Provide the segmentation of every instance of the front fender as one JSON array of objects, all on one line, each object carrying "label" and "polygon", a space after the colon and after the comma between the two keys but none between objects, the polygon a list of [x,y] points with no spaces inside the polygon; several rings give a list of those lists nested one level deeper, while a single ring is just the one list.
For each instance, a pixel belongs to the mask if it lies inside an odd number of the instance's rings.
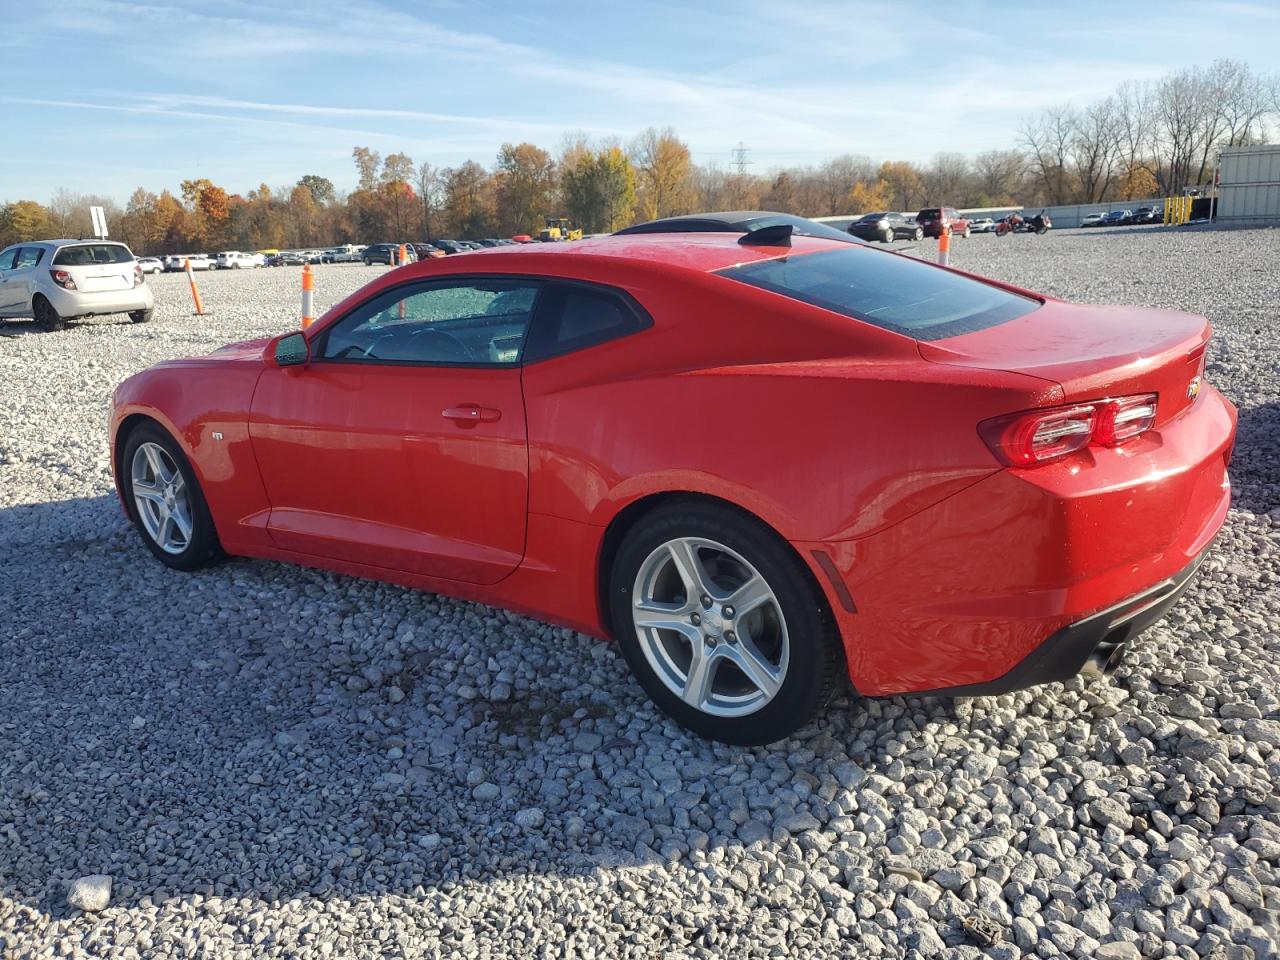
[{"label": "front fender", "polygon": [[248,433],[248,414],[262,366],[256,363],[178,363],[149,369],[123,382],[116,390],[110,418],[111,456],[117,492],[124,503],[123,476],[126,466],[118,461],[127,438],[121,428],[131,427],[142,417],[156,423],[172,437],[189,460],[206,500],[223,547],[232,552],[242,546],[265,542],[265,529],[269,506]]}]

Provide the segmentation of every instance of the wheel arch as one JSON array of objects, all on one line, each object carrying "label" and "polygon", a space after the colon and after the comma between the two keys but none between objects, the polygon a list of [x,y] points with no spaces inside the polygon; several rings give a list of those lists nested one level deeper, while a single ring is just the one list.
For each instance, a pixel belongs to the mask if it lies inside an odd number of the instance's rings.
[{"label": "wheel arch", "polygon": [[756,513],[735,502],[716,495],[687,490],[668,490],[648,493],[627,503],[610,520],[601,539],[596,570],[596,597],[602,625],[610,637],[616,635],[609,600],[609,586],[617,553],[628,533],[654,511],[667,506],[682,504],[711,506],[724,509],[759,525],[770,533],[795,560],[818,598],[825,616],[834,624],[838,624],[827,591],[808,559],[770,523]]}]

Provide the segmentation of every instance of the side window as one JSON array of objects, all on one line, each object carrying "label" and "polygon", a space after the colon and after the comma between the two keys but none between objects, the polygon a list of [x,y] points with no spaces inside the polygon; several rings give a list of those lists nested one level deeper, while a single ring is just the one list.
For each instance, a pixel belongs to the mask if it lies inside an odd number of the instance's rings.
[{"label": "side window", "polygon": [[17,252],[14,267],[16,269],[22,269],[37,266],[43,258],[44,252],[44,248],[34,247],[22,247]]},{"label": "side window", "polygon": [[535,280],[482,278],[456,279],[407,285],[390,290],[357,307],[323,333],[317,354],[318,359],[349,362],[376,362],[511,366],[519,362],[541,283]]},{"label": "side window", "polygon": [[0,250],[0,270],[9,270],[13,268],[21,248],[15,247]]},{"label": "side window", "polygon": [[554,282],[544,293],[544,302],[540,306],[537,320],[525,350],[525,361],[530,362],[595,345],[642,330],[651,325],[651,320],[631,298],[621,293],[594,287]]}]

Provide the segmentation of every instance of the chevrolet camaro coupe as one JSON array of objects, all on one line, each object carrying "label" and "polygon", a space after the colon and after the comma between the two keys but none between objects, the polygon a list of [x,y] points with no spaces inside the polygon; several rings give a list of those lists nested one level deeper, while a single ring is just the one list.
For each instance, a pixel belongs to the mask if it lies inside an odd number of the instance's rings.
[{"label": "chevrolet camaro coupe", "polygon": [[745,745],[774,741],[796,730],[848,683],[867,697],[906,693],[994,694],[1112,667],[1124,646],[1175,603],[1226,518],[1236,409],[1203,379],[1208,321],[1168,310],[1076,305],[862,244],[801,235],[781,223],[745,232],[649,232],[563,244],[503,247],[396,268],[336,305],[309,328],[154,366],[116,388],[109,429],[118,496],[152,554],[171,567],[189,571],[227,554],[277,559],[500,605],[616,641],[639,682],[661,709],[702,736]]}]

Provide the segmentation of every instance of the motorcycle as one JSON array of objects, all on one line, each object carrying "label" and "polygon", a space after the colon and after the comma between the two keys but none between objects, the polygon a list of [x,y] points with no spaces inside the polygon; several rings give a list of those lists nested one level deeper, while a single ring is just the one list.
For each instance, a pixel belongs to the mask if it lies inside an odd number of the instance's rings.
[{"label": "motorcycle", "polygon": [[1023,217],[1016,213],[1011,214],[997,223],[995,232],[998,237],[1014,232],[1027,232],[1042,235],[1052,228],[1052,222],[1049,216],[1042,210],[1039,214],[1029,219]]}]

